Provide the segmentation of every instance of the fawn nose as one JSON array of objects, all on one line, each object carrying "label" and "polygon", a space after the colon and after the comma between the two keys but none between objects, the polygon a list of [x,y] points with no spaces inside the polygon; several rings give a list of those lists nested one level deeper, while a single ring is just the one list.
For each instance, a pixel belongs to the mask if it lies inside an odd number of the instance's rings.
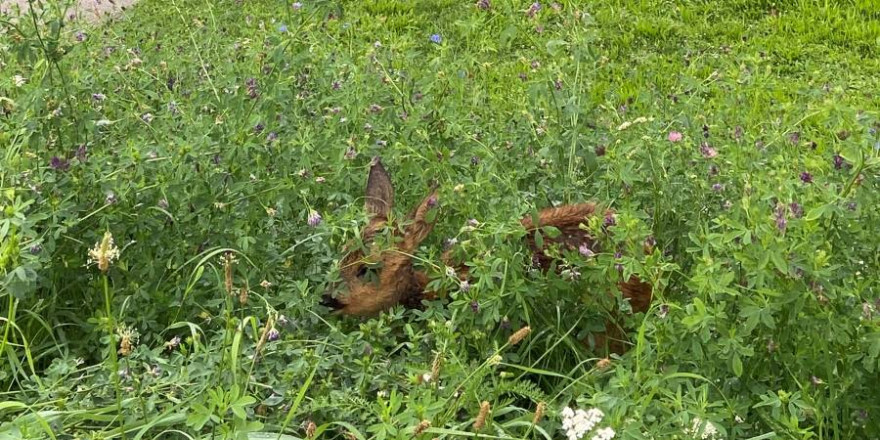
[{"label": "fawn nose", "polygon": [[333,296],[333,290],[326,290],[323,294],[319,303],[322,306],[327,307],[334,310],[338,310],[343,308],[344,304],[339,301],[338,299]]}]

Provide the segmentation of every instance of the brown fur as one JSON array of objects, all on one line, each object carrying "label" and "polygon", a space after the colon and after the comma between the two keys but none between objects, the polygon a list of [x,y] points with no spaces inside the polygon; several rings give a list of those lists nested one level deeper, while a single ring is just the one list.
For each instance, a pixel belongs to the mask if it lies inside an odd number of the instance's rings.
[{"label": "brown fur", "polygon": [[[544,253],[550,245],[559,245],[575,251],[584,243],[592,250],[597,250],[595,240],[584,230],[579,227],[586,219],[595,213],[596,205],[592,203],[582,203],[544,209],[538,213],[538,226],[534,225],[533,217],[526,217],[521,220],[521,224],[528,231],[527,242],[533,254],[533,262],[545,271],[551,267],[553,258]],[[629,301],[634,313],[644,313],[649,309],[652,298],[652,285],[643,282],[633,275],[626,282],[619,282],[618,286],[622,293],[623,298]],[[608,320],[606,324],[606,333],[593,335],[597,346],[603,346],[607,343],[610,350],[616,353],[621,353],[625,351],[624,334],[619,324]],[[534,233],[539,227],[551,226],[559,229],[560,235],[551,240],[545,236],[543,248],[538,248]],[[613,214],[612,210],[606,210],[605,215]]]},{"label": "brown fur", "polygon": [[[371,247],[368,255],[348,245],[348,253],[341,262],[341,274],[347,291],[337,296],[325,295],[324,303],[346,315],[371,316],[401,303],[409,307],[418,307],[423,297],[431,294],[424,291],[428,281],[426,274],[413,269],[412,255],[434,226],[426,218],[437,202],[437,191],[433,191],[407,217],[402,235],[397,227],[388,224],[392,212],[394,192],[390,177],[377,157],[372,163],[366,189],[366,211],[372,216],[362,234],[363,242]],[[552,266],[552,257],[545,253],[550,245],[559,245],[569,249],[576,249],[584,243],[593,250],[596,241],[580,226],[589,217],[595,215],[596,205],[592,203],[581,203],[545,209],[539,212],[536,226],[531,216],[522,219],[521,224],[528,232],[527,243],[533,254],[533,261],[545,271]],[[618,284],[624,298],[629,301],[634,312],[647,312],[652,299],[652,287],[633,276],[627,281]],[[623,330],[615,320],[606,322],[606,333],[594,335],[597,346],[608,346],[613,352],[622,353],[625,349]],[[392,227],[391,237],[396,241],[390,249],[379,249],[374,243],[375,236],[386,228],[386,224]],[[562,234],[552,239],[544,238],[542,247],[538,248],[535,238],[535,231],[544,226],[556,227]],[[457,274],[463,278],[467,276],[467,268],[461,264]],[[441,259],[450,266],[451,255],[447,250]],[[376,272],[374,278],[369,276],[372,267]]]}]

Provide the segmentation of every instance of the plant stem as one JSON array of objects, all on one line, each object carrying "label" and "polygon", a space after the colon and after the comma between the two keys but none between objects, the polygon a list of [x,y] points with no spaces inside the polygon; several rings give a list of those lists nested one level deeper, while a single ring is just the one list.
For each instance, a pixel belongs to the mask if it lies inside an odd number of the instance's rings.
[{"label": "plant stem", "polygon": [[112,311],[108,277],[106,273],[103,276],[103,282],[105,305],[105,310],[107,317],[107,329],[109,337],[109,348],[113,380],[115,391],[118,416],[120,417],[120,430],[123,440],[126,438],[124,426],[125,423],[122,409],[120,381],[118,366],[118,359],[116,350],[115,323],[112,315]]}]

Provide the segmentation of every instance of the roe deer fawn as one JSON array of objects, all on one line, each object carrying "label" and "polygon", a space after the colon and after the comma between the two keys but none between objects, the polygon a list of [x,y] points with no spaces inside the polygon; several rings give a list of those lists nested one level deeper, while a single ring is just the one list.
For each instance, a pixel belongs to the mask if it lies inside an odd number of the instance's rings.
[{"label": "roe deer fawn", "polygon": [[[349,247],[348,254],[340,261],[340,271],[345,289],[334,296],[332,290],[324,294],[322,304],[344,315],[363,316],[375,315],[397,304],[402,304],[408,307],[418,307],[426,295],[427,275],[413,268],[412,254],[431,231],[434,223],[428,216],[437,203],[437,194],[435,189],[409,214],[402,230],[388,223],[393,206],[394,192],[390,177],[379,159],[375,158],[371,164],[366,189],[365,208],[371,218],[362,233],[362,242],[371,248],[368,253]],[[553,243],[575,250],[585,244],[592,249],[595,240],[579,225],[596,212],[595,203],[580,203],[544,209],[538,213],[536,226],[532,217],[523,218],[520,223],[530,233],[548,225],[557,228],[561,233],[554,239],[544,238],[542,246],[537,245],[534,232],[527,235],[527,243],[532,253],[534,263],[543,270],[550,269],[553,259],[544,252]],[[652,287],[634,276],[618,284],[624,298],[628,299],[634,312],[647,312],[652,298]],[[594,335],[597,347],[607,343],[612,352],[621,353],[625,350],[622,331],[618,323],[608,321],[605,334]],[[382,248],[375,242],[376,234],[389,225],[394,242],[390,247]],[[460,277],[466,268],[458,272]],[[449,255],[444,254],[444,263]]]}]

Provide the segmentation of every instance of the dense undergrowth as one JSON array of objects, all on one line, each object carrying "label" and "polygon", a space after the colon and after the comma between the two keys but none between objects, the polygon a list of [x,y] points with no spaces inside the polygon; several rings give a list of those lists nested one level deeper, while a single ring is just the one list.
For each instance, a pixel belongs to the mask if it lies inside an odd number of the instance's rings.
[{"label": "dense undergrowth", "polygon": [[[282,433],[290,438],[563,438],[573,409],[600,409],[605,416],[584,438],[609,435],[629,439],[867,439],[880,437],[878,257],[878,166],[880,162],[880,16],[871,1],[698,1],[628,0],[589,2],[323,1],[142,0],[123,20],[96,27],[60,22],[57,10],[2,23],[0,30],[0,274],[2,278],[0,438],[259,438],[256,433]],[[424,310],[395,309],[373,320],[342,319],[318,305],[322,292],[340,278],[335,262],[364,225],[363,194],[368,164],[380,155],[394,178],[400,213],[439,184],[440,208],[436,229],[414,257],[435,283],[450,289],[450,299],[429,302]],[[538,208],[590,199],[616,210],[601,254],[563,254],[561,275],[532,272],[517,220]],[[626,317],[631,349],[620,357],[580,343],[617,306],[603,294],[633,272],[657,289],[651,311]],[[439,255],[449,245],[459,247],[472,269],[467,289],[447,274]],[[508,338],[525,325],[532,332],[516,345]]]}]

